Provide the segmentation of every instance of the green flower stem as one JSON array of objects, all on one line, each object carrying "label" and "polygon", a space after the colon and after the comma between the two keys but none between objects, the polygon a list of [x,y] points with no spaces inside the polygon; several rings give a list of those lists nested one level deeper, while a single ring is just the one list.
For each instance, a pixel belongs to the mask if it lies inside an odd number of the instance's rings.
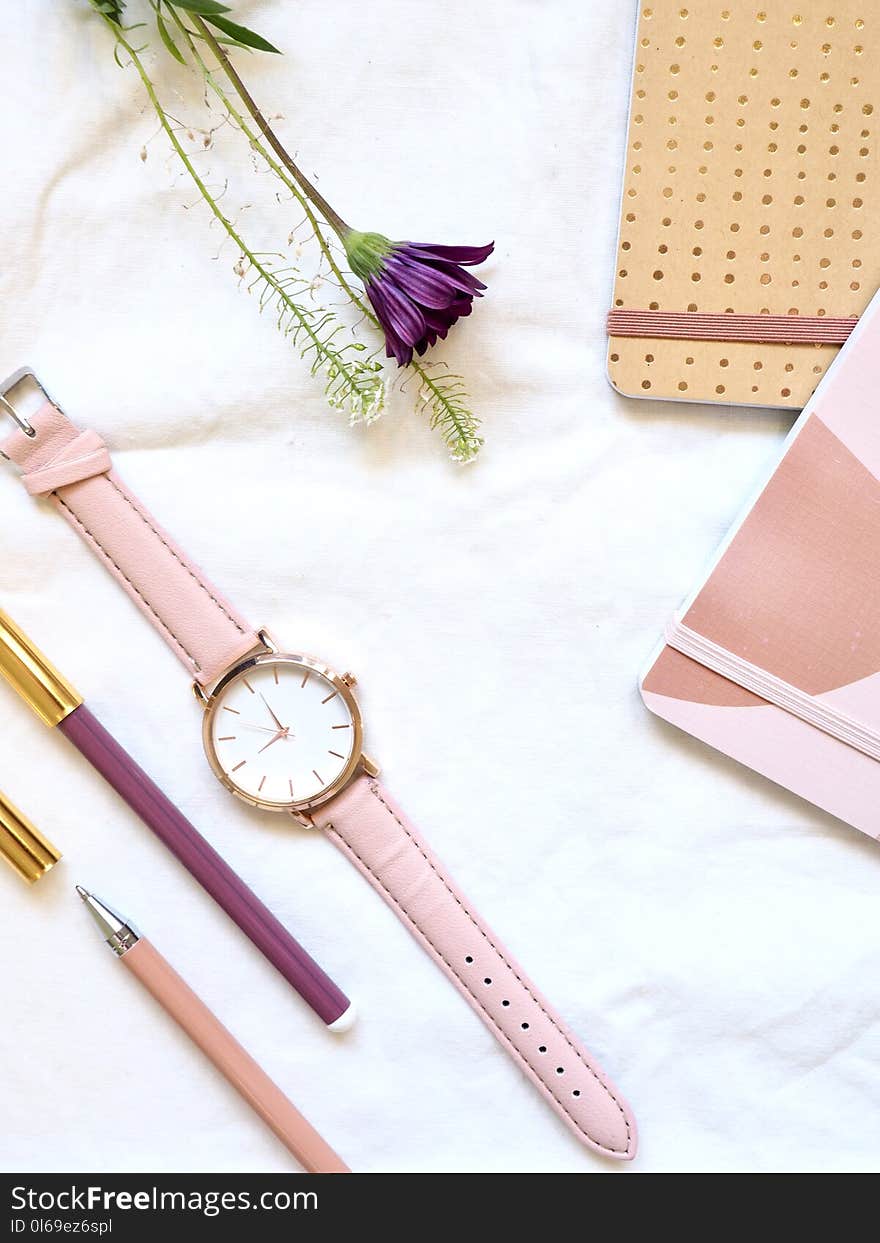
[{"label": "green flower stem", "polygon": [[318,209],[342,241],[350,228],[327,202],[317,189],[298,167],[280,142],[232,64],[224,49],[202,18],[193,12],[191,18],[196,29],[212,51],[268,143],[307,197]]},{"label": "green flower stem", "polygon": [[413,360],[408,366],[419,377],[420,385],[418,400],[419,410],[430,411],[430,425],[432,430],[440,428],[453,459],[463,464],[475,460],[485,441],[479,434],[479,421],[464,404],[464,393],[463,386],[457,377],[449,377],[445,388],[430,375],[422,363]]},{"label": "green flower stem", "polygon": [[[313,372],[321,365],[329,374],[328,400],[337,407],[342,405],[337,386],[347,386],[357,412],[379,413],[382,398],[376,403],[377,363],[360,364],[346,365],[339,350],[329,345],[338,328],[324,341],[318,332],[332,317],[326,313],[316,326],[310,314],[293,301],[282,280],[252,251],[220,208],[179,141],[136,50],[126,41],[119,21],[112,19],[92,0],[93,7],[131,58],[166,136],[212,214],[263,283],[308,341],[304,353],[314,352]],[[256,152],[301,206],[323,255],[340,288],[369,323],[382,332],[375,313],[338,264],[312,203],[343,241],[348,226],[332,209],[285,151],[210,30],[200,31],[259,130],[259,135],[235,105],[197,49],[192,32],[183,24],[171,1],[164,10],[172,16],[207,83]],[[431,427],[441,432],[453,459],[463,463],[475,459],[482,445],[478,421],[469,408],[461,379],[445,372],[437,376],[423,363],[414,359],[407,369],[418,378],[417,408],[428,415]],[[192,21],[204,25],[190,10]],[[364,349],[360,343],[346,348]]]},{"label": "green flower stem", "polygon": [[347,366],[338,352],[329,353],[311,322],[310,318],[288,294],[271,271],[246,244],[232,223],[223,213],[190,159],[173,129],[159,99],[152,81],[147,73],[137,52],[125,38],[119,25],[103,14],[99,14],[131,59],[161,125],[172,146],[211,212],[254,270],[295,318],[308,338],[317,359],[321,359],[359,395],[365,404],[369,404],[369,394],[361,388],[357,375]]},{"label": "green flower stem", "polygon": [[342,271],[324,234],[321,224],[306,197],[298,185],[260,140],[243,114],[239,111],[201,55],[189,32],[173,7],[171,13],[208,85],[249,142],[252,148],[293,195],[302,209],[314,234],[323,255],[338,284],[354,305],[375,328],[380,328],[379,322],[368,304],[364,302],[358,292],[350,283]]},{"label": "green flower stem", "polygon": [[[344,229],[348,228],[299,170],[274,133],[222,47],[202,20],[193,16],[194,25],[211,48],[240,98],[281,162],[275,160],[218,82],[173,9],[173,14],[206,81],[258,154],[295,197],[304,211],[321,250],[338,284],[356,307],[374,327],[381,331],[381,325],[372,310],[342,272],[305,195],[310,191],[318,200],[316,204],[342,240],[342,234],[332,218]],[[418,377],[421,388],[421,400],[425,407],[442,413],[443,420],[452,431],[459,455],[465,461],[478,453],[483,441],[476,436],[472,420],[462,414],[422,364],[414,359],[408,366]],[[435,416],[431,425],[436,426],[442,419]]]}]

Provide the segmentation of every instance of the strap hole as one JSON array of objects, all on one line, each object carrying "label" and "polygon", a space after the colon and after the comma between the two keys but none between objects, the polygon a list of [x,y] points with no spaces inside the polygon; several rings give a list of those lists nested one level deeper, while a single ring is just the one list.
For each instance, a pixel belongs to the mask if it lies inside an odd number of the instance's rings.
[{"label": "strap hole", "polygon": [[556,1068],[556,1073],[561,1076],[564,1072],[564,1068],[560,1066]]},{"label": "strap hole", "polygon": [[579,1097],[580,1095],[580,1090],[576,1089],[572,1092],[572,1097]]},{"label": "strap hole", "polygon": [[539,1046],[538,1052],[542,1054],[546,1054],[547,1050],[546,1046],[542,1045],[543,1046]]},{"label": "strap hole", "polygon": [[472,964],[474,960],[472,956],[469,955],[465,957],[465,962],[468,964]]},{"label": "strap hole", "polygon": [[484,980],[484,984],[487,985],[491,985],[492,981],[490,977],[485,977]]},{"label": "strap hole", "polygon": [[529,1028],[529,1023],[527,1022],[522,1022],[521,1025],[522,1030],[528,1030]]},{"label": "strap hole", "polygon": [[510,1003],[509,1000],[503,1000],[502,1002],[502,1006],[505,1007],[509,1007]]}]

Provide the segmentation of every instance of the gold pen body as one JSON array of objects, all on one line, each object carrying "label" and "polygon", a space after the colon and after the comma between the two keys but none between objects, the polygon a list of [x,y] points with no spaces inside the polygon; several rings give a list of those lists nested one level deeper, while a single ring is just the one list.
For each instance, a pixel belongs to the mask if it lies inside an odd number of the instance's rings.
[{"label": "gold pen body", "polygon": [[[9,616],[0,609],[0,673],[43,722],[52,727],[56,726],[81,705],[83,699]],[[48,871],[61,857],[61,853],[28,819],[23,813],[0,792],[0,854],[25,881],[32,884]]]},{"label": "gold pen body", "polygon": [[82,704],[82,697],[8,615],[0,609],[0,673],[46,724],[53,727],[57,725]]},{"label": "gold pen body", "polygon": [[24,881],[32,884],[52,868],[61,857],[61,853],[0,790],[0,853]]}]

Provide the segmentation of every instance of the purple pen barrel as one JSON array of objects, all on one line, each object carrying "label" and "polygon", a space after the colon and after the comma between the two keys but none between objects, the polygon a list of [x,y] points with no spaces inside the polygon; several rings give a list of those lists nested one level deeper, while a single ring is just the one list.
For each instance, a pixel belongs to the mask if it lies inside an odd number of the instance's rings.
[{"label": "purple pen barrel", "polygon": [[57,727],[88,760],[294,988],[325,1024],[337,1030],[345,1030],[353,1013],[349,999],[184,816],[82,703],[59,722]]}]

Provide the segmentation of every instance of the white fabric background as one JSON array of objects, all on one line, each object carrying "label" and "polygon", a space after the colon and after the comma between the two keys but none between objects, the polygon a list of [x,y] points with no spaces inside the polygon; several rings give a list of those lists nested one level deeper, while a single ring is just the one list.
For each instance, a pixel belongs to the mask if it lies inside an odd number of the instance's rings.
[{"label": "white fabric background", "polygon": [[[690,587],[791,423],[783,414],[625,401],[603,376],[603,326],[612,269],[635,7],[615,0],[449,0],[441,5],[341,0],[237,3],[237,12],[288,52],[246,64],[254,90],[335,204],[359,226],[440,241],[497,241],[487,297],[444,355],[469,378],[488,441],[479,465],[456,469],[404,398],[375,428],[349,430],[236,281],[226,248],[155,137],[135,76],[114,66],[109,41],[81,0],[24,0],[6,13],[0,52],[4,161],[1,373],[32,360],[74,417],[108,435],[128,481],[255,622],[359,676],[370,746],[391,786],[469,894],[634,1104],[643,1137],[636,1170],[869,1170],[880,1154],[879,859],[876,845],[650,718],[638,699],[635,680],[670,612]],[[570,1136],[375,894],[327,843],[236,804],[212,779],[201,754],[198,717],[184,671],[63,522],[0,473],[1,600],[78,684],[93,709],[360,1003],[361,1022],[346,1038],[330,1038],[268,965],[80,759],[0,686],[0,783],[66,851],[65,862],[33,891],[1,872],[0,1166],[7,1170],[290,1170],[288,1155],[111,958],[72,893],[78,880],[130,913],[358,1170],[606,1170]],[[281,238],[294,219],[270,209],[254,174],[249,226]],[[162,89],[173,94],[177,71],[165,55],[151,61]]]}]

